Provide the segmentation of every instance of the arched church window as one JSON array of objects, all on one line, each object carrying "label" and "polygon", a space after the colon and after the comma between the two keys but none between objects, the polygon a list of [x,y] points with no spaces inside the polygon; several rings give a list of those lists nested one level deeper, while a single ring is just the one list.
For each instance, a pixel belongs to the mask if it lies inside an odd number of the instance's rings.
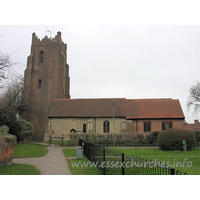
[{"label": "arched church window", "polygon": [[110,125],[109,121],[105,120],[103,123],[103,133],[109,133],[110,131]]},{"label": "arched church window", "polygon": [[70,133],[74,134],[72,133],[76,133],[76,130],[75,129],[71,129],[70,132]]},{"label": "arched church window", "polygon": [[42,80],[40,78],[38,81],[38,89],[41,89],[42,85]]},{"label": "arched church window", "polygon": [[86,133],[86,124],[84,122],[83,127],[83,133]]}]

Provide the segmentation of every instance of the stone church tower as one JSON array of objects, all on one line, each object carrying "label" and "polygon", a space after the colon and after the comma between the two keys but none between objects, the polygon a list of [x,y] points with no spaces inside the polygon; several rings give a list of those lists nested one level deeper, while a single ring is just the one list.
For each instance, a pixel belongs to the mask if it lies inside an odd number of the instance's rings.
[{"label": "stone church tower", "polygon": [[23,117],[29,121],[34,124],[34,133],[33,140],[43,141],[44,137],[44,134],[47,129],[48,115],[49,110],[52,105],[54,99],[70,99],[70,90],[69,65],[65,63],[67,63],[67,45],[62,42],[61,36],[61,32],[58,32],[55,38],[50,39],[46,35],[42,40],[38,39],[35,33],[32,34],[32,40],[31,53],[27,60],[27,67],[25,71],[24,80],[24,97],[27,107]]}]

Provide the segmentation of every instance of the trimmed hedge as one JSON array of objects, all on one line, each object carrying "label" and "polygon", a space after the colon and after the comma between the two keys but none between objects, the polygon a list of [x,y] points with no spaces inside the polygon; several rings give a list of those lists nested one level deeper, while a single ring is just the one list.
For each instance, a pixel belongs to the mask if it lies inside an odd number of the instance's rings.
[{"label": "trimmed hedge", "polygon": [[137,134],[137,137],[134,136],[134,134],[115,134],[115,139],[114,137],[112,134],[104,134],[86,133],[72,133],[69,135],[69,139],[68,144],[70,146],[77,145],[80,138],[86,141],[89,141],[98,144],[106,146],[113,146],[114,142],[115,144],[115,146],[155,146],[156,144],[154,141],[157,141],[157,133],[159,132],[153,133],[155,132],[152,133],[153,141],[151,142],[150,142],[146,139],[145,138],[144,134]]},{"label": "trimmed hedge", "polygon": [[194,131],[185,129],[186,130],[178,129],[170,129],[160,132],[159,133],[157,139],[159,148],[162,150],[166,151],[169,150],[183,150],[183,146],[182,141],[185,140],[186,142],[186,146],[188,151],[196,147],[196,139]]}]

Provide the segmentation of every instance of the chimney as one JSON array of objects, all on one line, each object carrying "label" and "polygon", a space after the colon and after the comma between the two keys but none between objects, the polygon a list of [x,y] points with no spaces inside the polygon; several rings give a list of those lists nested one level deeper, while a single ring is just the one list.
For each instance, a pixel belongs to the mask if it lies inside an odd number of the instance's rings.
[{"label": "chimney", "polygon": [[199,120],[194,120],[194,124],[198,124],[199,122]]}]

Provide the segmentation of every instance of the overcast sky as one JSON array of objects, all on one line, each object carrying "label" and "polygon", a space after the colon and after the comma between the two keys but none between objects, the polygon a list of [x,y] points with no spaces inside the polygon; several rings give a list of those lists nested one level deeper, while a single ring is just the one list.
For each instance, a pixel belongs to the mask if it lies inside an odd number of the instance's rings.
[{"label": "overcast sky", "polygon": [[[187,122],[193,122],[194,119],[198,118],[198,114],[193,114],[193,109],[188,111],[186,106],[190,87],[200,80],[199,76],[200,70],[200,58],[199,54],[200,50],[200,26],[147,26],[121,25],[93,26],[52,26],[50,25],[46,26],[8,26],[0,25],[0,51],[5,54],[9,54],[13,52],[12,60],[21,62],[24,65],[17,71],[22,74],[26,67],[27,58],[30,54],[31,42],[33,31],[41,40],[46,34],[46,29],[52,31],[52,38],[61,30],[63,42],[67,44],[67,62],[70,67],[70,88],[71,98],[126,98],[130,99],[151,98],[168,98],[179,99]],[[48,37],[51,36],[48,32]]]}]

